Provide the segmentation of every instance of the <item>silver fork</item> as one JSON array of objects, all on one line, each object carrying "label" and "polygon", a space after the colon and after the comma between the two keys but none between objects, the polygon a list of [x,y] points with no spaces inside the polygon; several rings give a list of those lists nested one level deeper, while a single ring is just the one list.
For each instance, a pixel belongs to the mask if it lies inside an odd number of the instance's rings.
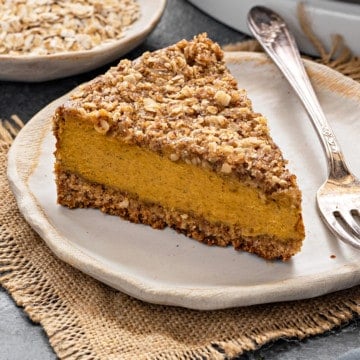
[{"label": "silver fork", "polygon": [[317,192],[317,202],[321,217],[335,236],[360,250],[360,181],[349,171],[333,131],[327,121],[306,72],[294,38],[281,17],[270,9],[260,6],[256,6],[251,9],[248,15],[248,25],[255,37],[282,72],[285,77],[293,88],[302,102],[322,143],[328,163],[329,174],[327,179]]}]

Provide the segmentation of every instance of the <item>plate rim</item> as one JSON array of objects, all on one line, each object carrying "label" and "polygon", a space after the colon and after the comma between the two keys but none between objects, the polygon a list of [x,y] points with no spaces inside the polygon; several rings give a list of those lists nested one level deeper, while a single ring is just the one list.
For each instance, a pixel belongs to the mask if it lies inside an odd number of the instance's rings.
[{"label": "plate rim", "polygon": [[[335,268],[336,272],[334,276],[334,270],[321,273],[313,277],[310,285],[308,276],[300,276],[295,279],[290,279],[252,286],[249,291],[249,286],[227,286],[208,289],[204,288],[194,288],[154,286],[154,283],[147,283],[128,274],[120,274],[113,270],[105,268],[98,259],[94,259],[66,238],[62,237],[60,232],[49,223],[43,225],[44,215],[41,211],[41,206],[37,202],[29,188],[29,180],[32,174],[30,167],[35,168],[34,162],[39,159],[42,144],[45,136],[51,128],[51,121],[40,124],[44,114],[64,101],[69,94],[66,94],[47,105],[30,120],[20,132],[14,141],[8,154],[8,178],[20,210],[29,224],[41,237],[56,256],[70,265],[110,286],[141,300],[158,304],[171,305],[200,310],[213,310],[264,303],[304,299],[351,287],[360,283],[360,264],[354,263],[346,264]],[[38,147],[38,154],[33,155],[33,162],[29,164],[23,160],[22,151],[22,142],[28,142],[27,137],[35,125],[43,130]],[[315,71],[326,72],[331,75],[340,86],[354,87],[354,93],[360,93],[360,84],[325,66],[306,60],[307,67]],[[271,62],[264,54],[247,52],[226,53],[226,61],[242,61]],[[25,171],[18,166],[27,167],[28,174],[25,181],[19,176],[19,171]],[[256,301],[257,295],[267,296],[267,301]],[[328,281],[330,277],[333,281]],[[326,280],[327,284],[322,283]]]}]

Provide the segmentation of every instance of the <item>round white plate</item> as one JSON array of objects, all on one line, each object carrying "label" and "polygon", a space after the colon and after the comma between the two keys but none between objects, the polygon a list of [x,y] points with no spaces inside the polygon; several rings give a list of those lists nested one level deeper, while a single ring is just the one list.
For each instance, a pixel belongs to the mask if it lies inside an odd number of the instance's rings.
[{"label": "round white plate", "polygon": [[138,0],[140,7],[140,18],[128,28],[121,39],[107,42],[86,51],[64,52],[55,54],[38,56],[36,55],[0,55],[0,80],[13,81],[36,82],[51,80],[65,77],[86,72],[101,66],[117,59],[136,47],[142,42],[158,23],[165,8],[166,0]]},{"label": "round white plate", "polygon": [[260,5],[268,7],[280,14],[288,24],[295,36],[301,50],[305,53],[317,56],[319,55],[310,40],[306,37],[301,29],[297,12],[298,3],[303,3],[312,28],[318,39],[325,45],[329,52],[331,48],[332,35],[338,34],[342,36],[348,46],[355,55],[360,55],[360,43],[359,39],[360,29],[360,8],[359,4],[349,2],[340,0],[309,0],[305,1],[299,0],[225,0],[221,1],[215,0],[188,0],[202,10],[216,19],[233,28],[249,35],[252,35],[247,25],[247,15],[250,9],[254,6]]},{"label": "round white plate", "polygon": [[[243,53],[227,53],[227,64],[239,82],[239,86],[248,89],[255,110],[263,113],[268,118],[272,136],[282,149],[292,171],[296,173],[303,193],[303,206],[306,235],[302,251],[287,262],[275,261],[266,261],[256,256],[229,248],[211,247],[179,234],[170,229],[155,230],[148,226],[135,224],[93,209],[79,209],[73,210],[57,205],[53,169],[54,138],[51,131],[51,116],[57,106],[65,101],[66,96],[50,104],[33,118],[18,135],[9,153],[8,175],[20,209],[26,219],[59,258],[88,274],[111,286],[135,297],[149,302],[174,305],[197,309],[216,309],[270,302],[308,298],[360,284],[360,252],[334,238],[324,226],[317,213],[314,194],[325,178],[327,172],[321,147],[309,120],[295,96],[277,69],[263,54]],[[307,67],[312,77],[321,102],[354,172],[360,175],[359,151],[360,117],[360,85],[325,67],[314,63],[307,62]]]}]

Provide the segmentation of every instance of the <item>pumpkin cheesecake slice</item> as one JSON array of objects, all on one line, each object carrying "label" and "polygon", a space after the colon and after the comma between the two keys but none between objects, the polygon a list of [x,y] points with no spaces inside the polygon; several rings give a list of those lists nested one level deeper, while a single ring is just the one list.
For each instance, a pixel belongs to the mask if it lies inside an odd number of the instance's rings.
[{"label": "pumpkin cheesecake slice", "polygon": [[245,90],[238,88],[237,82],[225,65],[222,50],[203,33],[190,41],[183,40],[172,46],[153,52],[147,52],[134,62],[124,60],[104,74],[77,89],[66,104],[58,108],[54,116],[54,133],[56,138],[55,167],[58,203],[71,208],[93,207],[111,215],[117,215],[136,223],[147,224],[158,230],[168,226],[206,244],[223,246],[232,245],[237,249],[257,254],[266,259],[288,259],[300,250],[304,236],[304,229],[301,212],[301,194],[294,175],[290,173],[280,150],[270,136],[266,120],[261,114],[254,112]]}]

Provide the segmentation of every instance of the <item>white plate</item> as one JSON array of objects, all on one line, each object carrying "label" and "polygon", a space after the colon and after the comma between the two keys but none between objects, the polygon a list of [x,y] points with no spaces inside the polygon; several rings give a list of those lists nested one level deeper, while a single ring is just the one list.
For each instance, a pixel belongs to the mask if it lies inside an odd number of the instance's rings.
[{"label": "white plate", "polygon": [[360,55],[360,43],[359,39],[360,29],[360,8],[359,4],[349,3],[345,1],[313,0],[304,1],[300,0],[224,0],[220,2],[217,0],[188,0],[208,14],[227,25],[246,34],[251,35],[247,25],[247,15],[250,9],[256,5],[262,5],[270,8],[279,13],[285,20],[293,32],[299,44],[300,49],[305,53],[317,56],[319,55],[311,42],[304,34],[299,23],[297,12],[298,3],[303,2],[312,28],[317,37],[326,47],[329,52],[331,48],[331,36],[337,34],[341,35],[345,41],[347,45],[355,55]]},{"label": "white plate", "polygon": [[90,50],[85,51],[65,52],[55,54],[38,56],[34,55],[0,55],[0,80],[13,81],[36,82],[51,80],[65,77],[85,72],[92,70],[117,59],[140,44],[153,29],[160,19],[166,4],[166,0],[138,0],[140,7],[140,18],[127,29],[121,39],[102,44]]},{"label": "white plate", "polygon": [[[35,116],[18,135],[9,153],[8,175],[20,209],[29,223],[41,236],[56,255],[73,266],[113,287],[140,299],[155,303],[175,305],[198,309],[215,309],[269,302],[307,298],[350,287],[360,283],[360,252],[334,239],[320,220],[315,205],[315,192],[326,177],[325,161],[320,144],[303,109],[278,71],[263,54],[243,53],[230,53],[227,58],[227,63],[239,82],[239,86],[247,88],[255,109],[268,117],[272,135],[290,161],[289,166],[297,175],[303,194],[304,219],[306,228],[306,237],[302,251],[288,262],[266,261],[254,255],[236,251],[231,248],[210,247],[170,230],[155,230],[148,226],[134,224],[113,216],[105,215],[98,210],[88,209],[69,210],[56,204],[56,193],[53,171],[54,139],[51,132],[51,115],[59,104],[64,102],[66,97],[61,98],[48,106]],[[306,62],[322,104],[355,173],[360,174],[359,149],[360,119],[360,85],[321,65]]]}]

